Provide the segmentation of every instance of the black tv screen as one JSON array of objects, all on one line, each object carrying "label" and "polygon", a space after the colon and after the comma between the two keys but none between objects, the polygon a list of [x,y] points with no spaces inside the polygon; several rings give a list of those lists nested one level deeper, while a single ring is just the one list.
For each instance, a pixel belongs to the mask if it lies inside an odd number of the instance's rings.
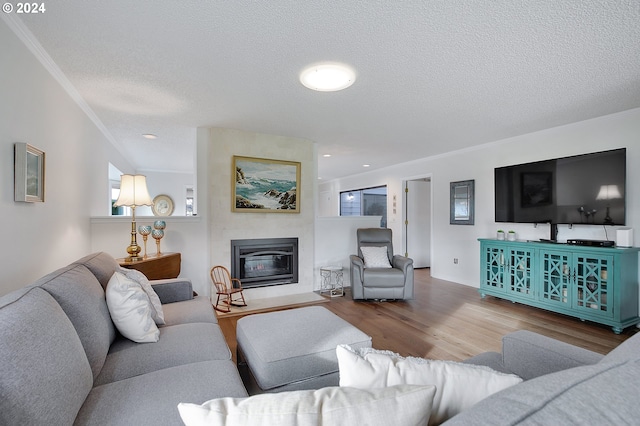
[{"label": "black tv screen", "polygon": [[495,173],[495,222],[527,223],[625,225],[625,217],[626,148],[496,168]]}]

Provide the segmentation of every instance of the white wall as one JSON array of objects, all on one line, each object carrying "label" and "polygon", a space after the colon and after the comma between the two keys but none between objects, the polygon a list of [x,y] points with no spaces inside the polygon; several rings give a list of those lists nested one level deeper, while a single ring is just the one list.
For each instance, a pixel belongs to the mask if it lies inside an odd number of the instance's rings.
[{"label": "white wall", "polygon": [[343,266],[343,282],[344,286],[350,286],[350,261],[349,256],[353,254],[357,254],[357,241],[356,234],[358,228],[380,227],[381,216],[333,216],[331,217],[317,217],[315,227],[316,227],[315,250],[316,255],[314,273],[314,289],[319,291],[321,284],[319,269],[324,266]]},{"label": "white wall", "polygon": [[[346,190],[387,184],[390,201],[393,194],[401,194],[403,180],[428,175],[432,177],[433,220],[432,237],[433,245],[431,273],[434,277],[479,287],[479,247],[478,238],[493,237],[497,228],[505,226],[494,223],[494,202],[493,171],[495,167],[623,147],[627,147],[627,226],[634,228],[634,241],[638,241],[638,230],[640,221],[640,108],[632,110],[503,140],[470,149],[418,160],[346,178],[320,184],[317,192],[336,194]],[[449,225],[449,182],[475,179],[475,226]],[[559,239],[578,238],[605,239],[603,227],[574,226],[572,230],[562,224],[559,228]],[[521,239],[549,238],[549,225],[541,225],[537,228],[530,224],[513,224],[508,227],[516,231]],[[402,243],[402,215],[398,213],[389,217],[389,225],[394,231],[394,245],[400,247]],[[328,200],[332,203],[331,207],[319,207],[339,214],[338,196],[330,197],[325,196],[318,201]],[[608,227],[610,240],[615,238],[615,227]],[[452,262],[454,258],[460,259],[457,265]]]},{"label": "white wall", "polygon": [[[29,284],[40,277],[89,253],[90,247],[90,216],[107,208],[104,200],[108,200],[108,164],[110,160],[125,171],[131,167],[98,130],[96,126],[50,73],[8,26],[4,20],[0,20],[0,77],[0,215],[3,225],[0,248],[0,266],[2,273],[0,284],[0,295]],[[14,202],[14,175],[13,152],[15,142],[26,142],[44,151],[46,155],[44,203],[26,203]]]},{"label": "white wall", "polygon": [[[290,237],[299,237],[299,283],[247,289],[244,296],[250,300],[312,291],[314,279],[314,225],[316,205],[316,196],[317,156],[314,142],[302,139],[254,133],[231,129],[211,128],[208,137],[202,132],[198,133],[198,155],[203,154],[206,148],[208,159],[207,164],[208,176],[198,175],[199,194],[207,192],[209,214],[208,218],[210,245],[210,265],[223,265],[230,268],[230,243],[231,239]],[[254,212],[240,213],[231,211],[232,159],[233,155],[301,162],[301,186],[298,191],[297,199],[300,204],[300,213],[270,213]],[[199,199],[199,208],[203,207]],[[201,144],[208,145],[204,149]]]},{"label": "white wall", "polygon": [[[194,187],[196,179],[195,173],[188,173],[168,172],[145,170],[137,170],[137,173],[146,175],[148,191],[152,199],[158,195],[168,195],[172,200],[174,204],[174,211],[171,216],[186,216],[186,186]],[[154,216],[151,207],[144,206],[136,209],[136,215],[145,216]]]}]

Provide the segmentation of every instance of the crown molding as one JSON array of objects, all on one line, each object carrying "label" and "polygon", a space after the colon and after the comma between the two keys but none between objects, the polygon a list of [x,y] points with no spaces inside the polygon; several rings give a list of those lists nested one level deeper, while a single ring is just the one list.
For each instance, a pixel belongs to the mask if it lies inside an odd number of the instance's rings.
[{"label": "crown molding", "polygon": [[123,146],[119,143],[92,109],[46,51],[33,34],[15,14],[1,14],[2,18],[8,26],[33,54],[43,66],[61,86],[63,89],[80,108],[95,125],[104,136],[125,158],[129,158]]}]

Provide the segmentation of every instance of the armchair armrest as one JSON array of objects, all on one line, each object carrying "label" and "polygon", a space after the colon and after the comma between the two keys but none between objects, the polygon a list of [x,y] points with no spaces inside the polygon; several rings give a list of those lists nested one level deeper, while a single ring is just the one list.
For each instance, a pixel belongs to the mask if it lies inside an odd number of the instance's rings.
[{"label": "armchair armrest", "polygon": [[392,259],[392,266],[395,268],[401,269],[405,275],[406,277],[408,270],[408,268],[413,265],[413,259],[404,256],[398,255],[394,255]]},{"label": "armchair armrest", "polygon": [[509,371],[521,377],[526,380],[547,374],[579,366],[594,364],[600,361],[604,356],[600,354],[526,330],[521,330],[505,335],[502,340],[502,353],[504,367]]},{"label": "armchair armrest", "polygon": [[350,260],[351,266],[350,273],[350,277],[352,288],[355,282],[361,284],[362,284],[363,277],[364,263],[363,259],[356,255],[350,255]]},{"label": "armchair armrest", "polygon": [[363,259],[356,255],[350,255],[350,275],[349,275],[352,294],[353,299],[362,299],[364,296],[363,287],[364,267],[364,263]]},{"label": "armchair armrest", "polygon": [[350,262],[352,267],[355,267],[360,269],[360,273],[361,272],[364,267],[364,263],[363,259],[356,255],[350,255]]},{"label": "armchair armrest", "polygon": [[193,299],[193,290],[191,281],[189,279],[177,278],[172,279],[152,280],[149,281],[160,299],[161,303],[164,304]]},{"label": "armchair armrest", "polygon": [[405,283],[403,299],[412,299],[414,296],[414,278],[413,259],[400,255],[394,255],[392,259],[392,267],[402,270],[405,278]]}]

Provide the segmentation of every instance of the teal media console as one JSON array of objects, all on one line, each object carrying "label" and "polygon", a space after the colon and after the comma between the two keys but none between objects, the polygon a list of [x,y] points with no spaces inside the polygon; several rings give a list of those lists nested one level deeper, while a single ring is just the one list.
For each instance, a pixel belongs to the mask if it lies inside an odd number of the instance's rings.
[{"label": "teal media console", "polygon": [[638,267],[638,248],[597,247],[525,241],[506,241],[491,239],[480,239],[480,257],[481,279],[479,292],[483,298],[488,295],[603,324],[610,325],[616,334],[622,333],[623,328],[640,323],[639,310]]}]

